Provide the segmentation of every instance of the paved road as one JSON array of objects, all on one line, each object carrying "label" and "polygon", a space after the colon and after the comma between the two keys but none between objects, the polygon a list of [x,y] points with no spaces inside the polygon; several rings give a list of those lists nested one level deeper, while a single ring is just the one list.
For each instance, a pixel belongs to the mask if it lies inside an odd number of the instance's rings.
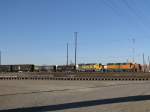
[{"label": "paved road", "polygon": [[21,81],[10,80],[6,81],[0,81],[0,112],[2,111],[7,112],[7,111],[14,112],[18,111],[19,112],[24,111],[22,112],[36,111],[34,112],[40,111],[38,112],[45,111],[70,112],[150,112],[150,81],[121,81],[123,82],[115,81],[84,81],[43,81],[23,80]]}]

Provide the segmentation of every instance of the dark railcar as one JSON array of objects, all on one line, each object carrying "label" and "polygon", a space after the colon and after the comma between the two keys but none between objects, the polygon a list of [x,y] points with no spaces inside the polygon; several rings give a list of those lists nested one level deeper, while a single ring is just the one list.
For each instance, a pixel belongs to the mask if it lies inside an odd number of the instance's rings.
[{"label": "dark railcar", "polygon": [[11,65],[0,65],[0,72],[11,72],[12,70]]},{"label": "dark railcar", "polygon": [[58,72],[74,72],[76,69],[77,68],[73,65],[67,65],[69,66],[65,65],[58,65],[56,69],[57,69]]},{"label": "dark railcar", "polygon": [[21,65],[11,65],[12,67],[12,72],[20,72],[18,71],[27,72],[33,72],[34,70],[34,65],[30,64],[23,64]]},{"label": "dark railcar", "polygon": [[[42,71],[51,72],[56,72],[56,65],[44,65],[42,66],[38,66],[38,71]],[[37,67],[36,66],[36,68],[37,68]]]}]

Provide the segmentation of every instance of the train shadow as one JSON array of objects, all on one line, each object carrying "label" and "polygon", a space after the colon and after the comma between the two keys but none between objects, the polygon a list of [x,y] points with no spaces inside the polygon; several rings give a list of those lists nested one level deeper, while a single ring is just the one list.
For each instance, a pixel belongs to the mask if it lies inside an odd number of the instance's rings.
[{"label": "train shadow", "polygon": [[63,110],[68,109],[72,109],[84,107],[96,106],[101,105],[111,104],[122,103],[135,102],[139,101],[143,101],[150,100],[150,95],[137,95],[139,96],[135,96],[121,97],[117,98],[103,99],[94,100],[86,101],[77,102],[69,103],[60,104],[52,105],[44,106],[32,107],[20,108],[12,109],[4,110],[0,110],[0,112],[39,112],[52,111]]}]

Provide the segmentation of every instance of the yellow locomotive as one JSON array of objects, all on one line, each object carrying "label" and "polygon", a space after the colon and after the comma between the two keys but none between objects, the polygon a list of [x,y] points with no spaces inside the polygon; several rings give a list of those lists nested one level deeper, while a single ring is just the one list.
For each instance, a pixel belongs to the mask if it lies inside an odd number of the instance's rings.
[{"label": "yellow locomotive", "polygon": [[102,71],[103,69],[103,65],[101,64],[94,63],[90,63],[88,64],[79,64],[78,67],[78,71],[81,72],[91,72]]}]

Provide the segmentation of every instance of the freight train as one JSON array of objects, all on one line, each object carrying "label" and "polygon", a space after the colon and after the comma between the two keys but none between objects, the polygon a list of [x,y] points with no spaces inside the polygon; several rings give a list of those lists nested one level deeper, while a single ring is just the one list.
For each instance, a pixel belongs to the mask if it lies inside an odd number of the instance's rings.
[{"label": "freight train", "polygon": [[33,64],[29,64],[13,65],[0,65],[0,72],[99,72],[103,73],[108,72],[141,72],[142,70],[142,66],[140,64],[126,63],[109,63],[106,65],[99,64],[95,63],[89,63],[87,64],[78,64],[77,66],[71,65],[48,65],[38,66]]}]

